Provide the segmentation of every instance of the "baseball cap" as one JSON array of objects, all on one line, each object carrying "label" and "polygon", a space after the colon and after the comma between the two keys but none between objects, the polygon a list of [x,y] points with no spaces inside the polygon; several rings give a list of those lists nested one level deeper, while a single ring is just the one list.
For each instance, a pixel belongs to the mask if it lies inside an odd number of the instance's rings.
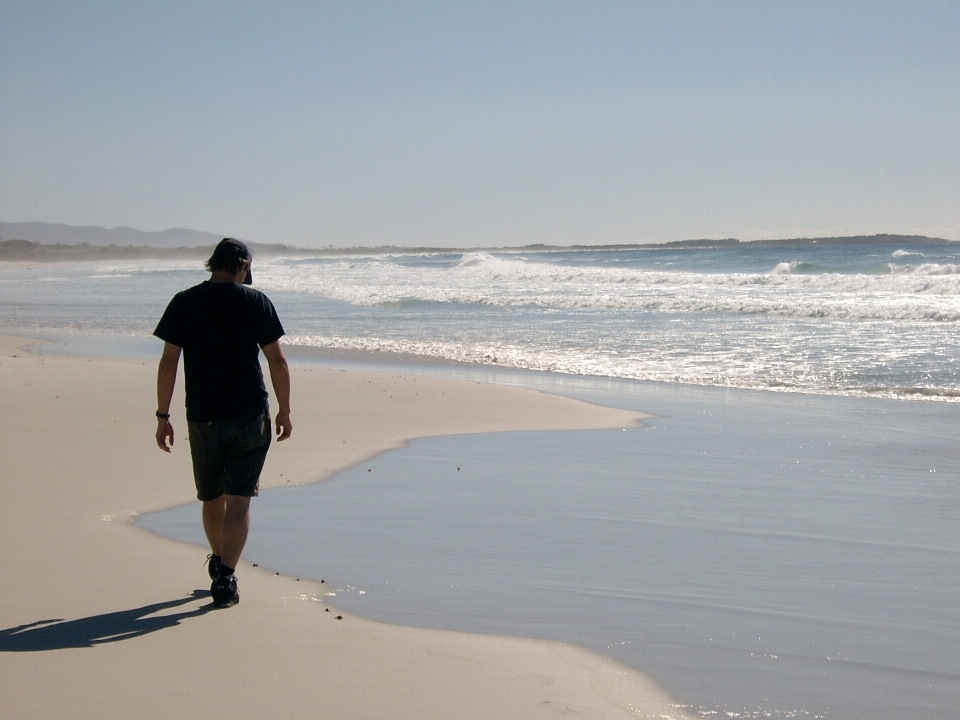
[{"label": "baseball cap", "polygon": [[[246,244],[234,238],[224,238],[218,244],[207,263],[208,267],[228,269],[238,267],[240,261],[252,261],[252,254]],[[248,269],[246,276],[242,283],[247,285],[252,284],[252,272]]]}]

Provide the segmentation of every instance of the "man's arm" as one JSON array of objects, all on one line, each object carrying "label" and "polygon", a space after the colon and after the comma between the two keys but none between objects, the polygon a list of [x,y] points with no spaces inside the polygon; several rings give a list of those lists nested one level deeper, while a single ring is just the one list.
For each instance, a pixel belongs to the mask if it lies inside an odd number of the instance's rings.
[{"label": "man's arm", "polygon": [[[157,380],[157,413],[162,414],[169,414],[170,407],[175,385],[181,351],[180,347],[166,341],[159,364]],[[174,442],[174,430],[168,418],[158,418],[156,437],[157,446],[169,453]]]},{"label": "man's arm", "polygon": [[275,422],[278,442],[290,437],[292,430],[292,424],[290,420],[290,377],[289,368],[281,347],[279,340],[265,346],[261,349],[267,360],[276,399],[279,406]]}]

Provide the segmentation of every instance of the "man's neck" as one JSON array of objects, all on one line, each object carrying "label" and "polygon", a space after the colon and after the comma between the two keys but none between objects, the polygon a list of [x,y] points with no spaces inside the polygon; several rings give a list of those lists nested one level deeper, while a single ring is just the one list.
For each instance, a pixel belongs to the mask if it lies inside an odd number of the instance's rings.
[{"label": "man's neck", "polygon": [[235,273],[219,270],[215,270],[211,272],[210,282],[217,283],[241,283],[246,273],[246,271]]}]

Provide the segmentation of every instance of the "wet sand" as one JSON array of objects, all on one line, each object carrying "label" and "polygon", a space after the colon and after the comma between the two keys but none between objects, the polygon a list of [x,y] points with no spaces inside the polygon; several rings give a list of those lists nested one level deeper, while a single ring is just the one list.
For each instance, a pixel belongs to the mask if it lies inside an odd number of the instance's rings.
[{"label": "wet sand", "polygon": [[[579,714],[590,718],[683,717],[670,698],[652,680],[604,656],[565,643],[408,628],[366,620],[327,606],[322,584],[271,574],[243,563],[239,569],[242,603],[228,610],[210,611],[203,548],[162,539],[130,524],[136,515],[194,500],[181,396],[175,402],[176,443],[173,455],[164,455],[154,446],[154,362],[39,356],[23,350],[24,341],[0,336],[0,625],[0,716],[23,718],[190,718],[206,716],[245,718],[529,718]],[[355,371],[294,369],[294,438],[272,448],[262,480],[262,488],[317,482],[417,437],[475,432],[636,427],[641,415],[525,390],[461,381]]]}]

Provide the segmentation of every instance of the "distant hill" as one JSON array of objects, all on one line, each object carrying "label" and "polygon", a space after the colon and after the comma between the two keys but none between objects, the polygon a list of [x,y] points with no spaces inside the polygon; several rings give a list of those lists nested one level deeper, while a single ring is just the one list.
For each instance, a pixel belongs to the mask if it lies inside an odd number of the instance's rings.
[{"label": "distant hill", "polygon": [[[0,223],[0,261],[37,261],[193,257],[205,257],[222,237],[218,234],[181,228],[147,232],[126,227],[106,228],[91,226],[75,226],[37,222],[15,223]],[[694,239],[651,244],[581,245],[563,246],[539,244],[516,247],[451,248],[384,246],[376,247],[302,248],[278,244],[247,243],[257,257],[292,256],[330,256],[376,254],[411,254],[445,252],[458,253],[499,250],[524,251],[631,250],[658,251],[675,249],[738,248],[746,249],[767,246],[792,247],[816,245],[877,244],[903,246],[922,243],[952,243],[957,241],[910,235],[879,234],[867,236],[859,236],[741,241],[735,238],[719,239]]]},{"label": "distant hill", "polygon": [[[92,245],[85,243],[71,245],[59,243],[49,244],[17,239],[0,240],[0,261],[43,261],[100,260],[173,259],[194,258],[205,261],[210,254],[214,243],[193,247],[168,247],[121,245]],[[314,256],[323,251],[305,249],[276,244],[264,244],[248,243],[255,257],[300,256]]]},{"label": "distant hill", "polygon": [[96,246],[107,246],[112,245],[168,248],[183,247],[213,247],[224,235],[182,228],[178,228],[149,232],[127,227],[106,228],[95,226],[76,226],[36,222],[9,223],[0,221],[0,240],[24,240],[47,245],[75,245],[86,244]]},{"label": "distant hill", "polygon": [[948,243],[953,241],[922,236],[886,234],[879,234],[867,236],[856,236],[760,240],[750,241],[741,241],[733,239],[710,240],[712,239],[672,241],[665,243],[661,247],[670,248],[714,248],[771,246],[788,247],[815,245],[843,245],[862,244],[905,245],[921,243]]}]

